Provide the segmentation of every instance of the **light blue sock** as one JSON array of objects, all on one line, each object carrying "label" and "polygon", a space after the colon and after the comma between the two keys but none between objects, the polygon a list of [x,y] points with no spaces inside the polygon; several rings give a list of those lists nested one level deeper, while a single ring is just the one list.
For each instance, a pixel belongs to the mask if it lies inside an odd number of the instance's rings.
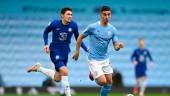
[{"label": "light blue sock", "polygon": [[101,87],[100,96],[108,96],[109,91],[111,90],[111,84],[105,84],[105,85]]}]

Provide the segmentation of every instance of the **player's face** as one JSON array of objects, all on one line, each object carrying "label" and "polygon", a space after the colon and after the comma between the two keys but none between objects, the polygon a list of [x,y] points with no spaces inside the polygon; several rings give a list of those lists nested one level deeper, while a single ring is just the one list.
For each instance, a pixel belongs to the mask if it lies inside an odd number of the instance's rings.
[{"label": "player's face", "polygon": [[72,11],[67,11],[63,14],[61,14],[62,19],[66,22],[71,22],[72,18]]},{"label": "player's face", "polygon": [[144,40],[139,40],[139,47],[142,49],[144,49],[145,45]]},{"label": "player's face", "polygon": [[111,18],[111,11],[102,11],[101,14],[101,19],[104,24],[107,24],[108,23],[110,18]]}]

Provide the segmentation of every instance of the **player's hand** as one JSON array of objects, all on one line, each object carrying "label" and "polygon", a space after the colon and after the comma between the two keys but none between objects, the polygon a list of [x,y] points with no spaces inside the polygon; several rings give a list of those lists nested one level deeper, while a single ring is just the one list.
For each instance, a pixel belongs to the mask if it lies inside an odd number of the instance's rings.
[{"label": "player's hand", "polygon": [[150,69],[154,67],[154,63],[152,62],[151,61],[148,65],[149,70]]},{"label": "player's hand", "polygon": [[123,43],[121,42],[116,42],[114,46],[115,50],[118,50],[124,47]]},{"label": "player's hand", "polygon": [[131,62],[135,65],[137,65],[139,63],[136,61]]},{"label": "player's hand", "polygon": [[48,45],[44,45],[44,49],[45,53],[48,53],[46,54],[50,53],[50,50]]},{"label": "player's hand", "polygon": [[76,51],[73,55],[72,59],[73,59],[77,61],[79,57],[79,51]]},{"label": "player's hand", "polygon": [[124,46],[122,42],[119,42],[115,44],[115,47],[118,48],[123,48]]}]

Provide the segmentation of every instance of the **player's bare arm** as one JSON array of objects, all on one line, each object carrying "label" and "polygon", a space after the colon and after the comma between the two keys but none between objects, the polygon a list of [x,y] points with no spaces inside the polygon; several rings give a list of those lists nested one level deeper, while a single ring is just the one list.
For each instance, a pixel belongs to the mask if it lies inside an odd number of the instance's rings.
[{"label": "player's bare arm", "polygon": [[76,47],[76,52],[74,53],[72,58],[75,60],[78,60],[79,56],[81,43],[84,37],[82,34],[80,34],[77,40]]}]

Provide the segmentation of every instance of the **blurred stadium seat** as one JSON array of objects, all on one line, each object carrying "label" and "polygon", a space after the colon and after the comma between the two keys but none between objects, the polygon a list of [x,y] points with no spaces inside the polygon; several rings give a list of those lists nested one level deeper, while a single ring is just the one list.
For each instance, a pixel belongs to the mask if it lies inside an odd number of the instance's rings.
[{"label": "blurred stadium seat", "polygon": [[[0,74],[2,75],[4,82],[6,86],[41,86],[43,81],[45,77],[39,73],[34,74],[30,74],[26,73],[26,69],[30,66],[38,61],[42,63],[44,67],[45,66],[49,68],[50,60],[49,56],[43,53],[43,39],[42,37],[43,31],[48,22],[56,17],[56,14],[52,13],[48,13],[43,15],[36,15],[32,13],[26,13],[18,12],[18,14],[9,14],[11,13],[4,14],[0,10],[0,69],[1,67]],[[166,82],[170,79],[170,58],[170,47],[169,49],[170,44],[169,40],[170,36],[170,21],[169,14],[165,15],[155,14],[122,14],[113,14],[113,18],[111,21],[112,24],[116,26],[119,31],[120,40],[125,43],[125,48],[119,52],[112,51],[112,46],[110,45],[109,51],[110,55],[110,59],[114,67],[122,73],[125,86],[134,86],[134,75],[133,66],[130,61],[130,56],[134,48],[136,48],[138,38],[144,37],[151,52],[153,56],[155,64],[154,68],[148,71],[149,79],[149,86],[170,86],[170,82]],[[86,58],[86,54],[83,50],[78,63],[70,59],[68,65],[70,72],[70,78],[71,86],[96,86],[94,82],[90,82],[88,79],[88,68]],[[98,14],[92,13],[94,12],[78,13],[74,12],[74,20],[78,22],[79,28],[81,32],[89,24],[99,19]],[[71,47],[72,51],[70,55],[72,57],[72,53],[75,49],[75,41],[73,37]],[[90,7],[85,7],[88,11],[93,9],[92,4]],[[84,41],[88,46],[88,39]],[[7,0],[3,2],[11,1]]]}]

